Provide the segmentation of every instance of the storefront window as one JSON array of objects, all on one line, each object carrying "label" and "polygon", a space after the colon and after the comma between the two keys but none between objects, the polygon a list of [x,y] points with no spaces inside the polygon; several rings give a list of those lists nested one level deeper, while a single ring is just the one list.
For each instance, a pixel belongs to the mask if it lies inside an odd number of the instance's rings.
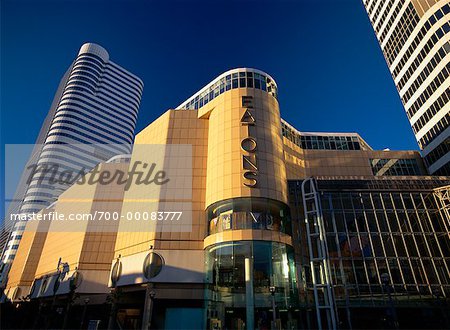
[{"label": "storefront window", "polygon": [[[245,311],[249,302],[247,300],[249,288],[253,287],[255,326],[262,326],[267,320],[270,329],[272,298],[270,287],[275,287],[274,298],[277,310],[277,318],[287,327],[289,322],[293,322],[293,311],[298,305],[298,297],[293,248],[283,243],[262,241],[236,241],[218,244],[210,247],[206,250],[206,281],[207,287],[206,298],[209,302],[209,315],[215,315],[215,322],[220,321],[220,325],[231,328],[246,322],[246,315]],[[251,265],[250,268],[246,267],[246,263]]]},{"label": "storefront window", "polygon": [[216,203],[210,206],[207,211],[209,226],[209,235],[229,230],[254,229],[271,230],[291,234],[291,224],[289,210],[286,205],[278,201],[262,198],[238,198],[234,199],[230,199]]}]

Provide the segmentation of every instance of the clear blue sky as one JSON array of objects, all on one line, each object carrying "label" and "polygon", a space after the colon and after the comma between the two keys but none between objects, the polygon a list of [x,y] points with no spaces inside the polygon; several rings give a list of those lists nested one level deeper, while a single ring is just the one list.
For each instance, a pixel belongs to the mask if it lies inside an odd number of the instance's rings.
[{"label": "clear blue sky", "polygon": [[166,110],[176,106],[222,72],[235,67],[254,67],[267,72],[276,80],[279,88],[279,100],[282,117],[302,131],[358,132],[373,148],[418,149],[398,95],[368,19],[361,0],[245,1],[109,1],[84,0],[78,1],[41,1],[1,0],[1,144],[33,143],[48,110],[60,79],[84,42],[96,42],[107,49],[111,59],[142,78],[145,84],[137,127],[137,133]]}]

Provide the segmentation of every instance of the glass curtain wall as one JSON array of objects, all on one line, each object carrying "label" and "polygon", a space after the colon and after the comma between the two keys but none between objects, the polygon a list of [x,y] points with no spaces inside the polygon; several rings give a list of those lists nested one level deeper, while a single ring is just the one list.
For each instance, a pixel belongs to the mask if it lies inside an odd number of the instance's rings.
[{"label": "glass curtain wall", "polygon": [[[317,180],[326,234],[329,261],[336,304],[341,311],[339,320],[345,324],[348,316],[343,310],[351,308],[366,308],[389,306],[389,294],[395,306],[408,308],[429,307],[439,311],[439,308],[446,308],[450,295],[450,221],[440,209],[433,194],[433,188],[450,184],[448,180],[436,182],[432,180],[384,180],[360,180],[359,181]],[[311,285],[308,250],[302,222],[303,216],[300,182],[290,182],[294,229],[299,235],[295,244],[301,280],[299,284],[301,305],[308,308],[312,306]],[[363,317],[362,313],[352,312],[352,319]]]},{"label": "glass curtain wall", "polygon": [[[274,299],[277,323],[283,328],[296,328],[297,300],[298,296],[295,269],[293,248],[283,243],[264,241],[237,241],[218,244],[210,247],[206,251],[206,274],[208,310],[208,328],[246,329],[246,309],[249,303],[254,306],[254,325],[256,329],[269,329],[273,318],[272,299]],[[249,296],[249,282],[251,282],[252,291]],[[251,265],[249,269],[246,265],[247,261]],[[253,295],[252,302],[247,300]]]}]

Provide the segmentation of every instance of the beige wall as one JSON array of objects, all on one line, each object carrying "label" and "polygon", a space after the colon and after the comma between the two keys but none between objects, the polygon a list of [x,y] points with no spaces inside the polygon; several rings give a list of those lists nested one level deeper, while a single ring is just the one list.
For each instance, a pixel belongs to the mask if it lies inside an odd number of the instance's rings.
[{"label": "beige wall", "polygon": [[[17,292],[17,295],[21,295],[25,291],[32,286],[38,263],[40,259],[42,250],[46,240],[49,222],[42,222],[38,223],[28,222],[22,237],[8,276],[8,280],[6,290],[8,296],[14,299],[19,297],[12,297],[13,290],[18,286],[22,292]],[[54,211],[54,209],[50,208],[40,211],[39,213],[44,214]]]},{"label": "beige wall", "polygon": [[419,151],[387,151],[365,150],[304,150],[284,137],[284,148],[287,172],[287,177],[289,180],[302,179],[312,176],[343,176],[362,177],[373,176],[372,170],[370,164],[370,159],[376,159],[381,158],[385,159],[408,158],[416,159],[421,170],[426,173]]},{"label": "beige wall", "polygon": [[[206,234],[206,226],[204,216],[208,135],[208,121],[199,119],[197,111],[192,110],[186,111],[169,110],[148,126],[136,136],[135,145],[158,144],[167,144],[171,145],[182,144],[192,144],[192,198],[185,201],[192,203],[192,230],[184,232],[161,232],[161,228],[150,228],[146,231],[132,232],[121,229],[118,234],[115,249],[115,257],[123,257],[149,250],[150,245],[157,249],[187,249],[194,250],[203,248],[203,239]],[[122,213],[139,210],[146,211],[149,202],[142,200],[142,196],[150,196],[146,191],[147,187],[140,185],[132,185],[125,195],[125,201]],[[152,155],[132,155],[132,163],[137,159],[152,162]],[[158,201],[165,201],[163,197]]]},{"label": "beige wall", "polygon": [[[250,88],[240,88],[226,92],[219,96],[199,110],[199,117],[209,120],[208,147],[208,164],[206,198],[206,207],[218,201],[235,197],[266,197],[287,203],[286,171],[283,156],[283,146],[281,134],[281,122],[278,103],[274,97],[263,91]],[[257,143],[256,155],[257,163],[257,186],[252,188],[244,185],[243,155],[249,155],[241,149],[241,141],[247,137],[254,137]],[[247,108],[242,105],[242,96],[253,96],[253,108],[248,108],[255,120],[255,125],[242,125],[241,119]]]},{"label": "beige wall", "polygon": [[[43,222],[38,229],[36,227],[29,229],[37,224],[33,222],[28,223],[11,269],[9,286],[18,285],[30,285],[34,279],[56,271],[59,259],[69,264],[71,271],[77,267],[80,271],[103,270],[108,274],[114,251],[116,233],[113,228],[101,228],[101,226],[111,227],[111,223],[88,222],[90,224],[74,224],[66,222]],[[123,186],[112,183],[107,185],[93,184],[74,185],[61,195],[52,209],[41,211],[48,213],[52,211],[66,214],[73,213],[93,213],[97,211],[120,212],[123,196]],[[127,172],[128,164],[109,163],[111,164],[101,164],[100,171],[108,170],[112,171],[119,170]],[[49,226],[47,232],[42,224]]]}]

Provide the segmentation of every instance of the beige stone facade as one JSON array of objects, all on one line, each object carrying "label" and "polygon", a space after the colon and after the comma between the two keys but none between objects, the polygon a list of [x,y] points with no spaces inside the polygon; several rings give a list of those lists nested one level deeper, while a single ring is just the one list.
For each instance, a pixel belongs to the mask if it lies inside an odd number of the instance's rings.
[{"label": "beige stone facade", "polygon": [[[359,150],[311,150],[303,149],[282,135],[279,105],[277,99],[266,92],[250,88],[237,88],[224,93],[197,110],[168,110],[136,136],[135,145],[192,145],[192,194],[188,202],[192,203],[192,230],[184,232],[162,232],[156,228],[138,232],[123,230],[118,226],[117,233],[107,230],[77,227],[74,231],[63,232],[50,227],[48,232],[26,230],[10,275],[7,290],[22,286],[29,288],[34,280],[55,272],[59,258],[68,264],[71,269],[77,269],[87,274],[99,271],[104,273],[100,286],[106,287],[108,276],[113,260],[144,253],[151,247],[155,250],[190,250],[201,251],[208,246],[224,242],[246,240],[266,240],[292,245],[292,238],[284,233],[261,230],[233,230],[208,236],[208,226],[204,211],[212,204],[227,199],[245,197],[263,197],[287,204],[287,180],[296,180],[310,177],[355,178],[373,177],[370,159],[414,159],[419,165],[420,171],[425,172],[418,151],[377,151],[366,148]],[[96,210],[116,211],[124,213],[130,210],[145,210],[149,203],[165,201],[141,186],[133,184],[126,193],[121,186],[84,185],[71,187],[60,198],[52,210],[58,212],[92,213]],[[255,172],[256,185],[252,188],[243,174],[249,170]],[[126,171],[129,164],[102,164],[107,170],[116,167]],[[252,138],[257,144],[244,147],[252,152],[243,149],[243,140]],[[131,159],[131,163],[137,159],[144,160],[146,156],[136,152]],[[244,156],[248,156],[255,168],[246,168]],[[149,200],[141,197],[153,194]],[[153,155],[148,155],[149,162]]]},{"label": "beige stone facade", "polygon": [[[225,308],[236,308],[236,314],[253,307],[245,305],[248,289],[233,283],[233,289],[221,288],[215,263],[232,246],[234,254],[223,258],[222,273],[230,272],[229,282],[243,281],[254,271],[256,308],[271,308],[269,286],[276,285],[278,304],[287,310],[295,301],[292,297],[300,280],[293,258],[298,246],[298,233],[291,230],[290,207],[288,181],[313,177],[334,180],[367,180],[395,176],[399,178],[423,176],[426,171],[419,153],[414,151],[373,150],[357,133],[311,133],[299,132],[281,119],[275,83],[267,74],[267,88],[237,87],[226,89],[226,73],[217,81],[218,91],[207,86],[185,104],[194,107],[168,110],[137,135],[129,164],[102,163],[101,169],[129,171],[134,164],[150,164],[156,159],[162,160],[162,167],[176,174],[166,186],[143,185],[134,182],[126,189],[119,185],[84,185],[70,187],[50,210],[68,213],[73,212],[92,214],[98,211],[118,212],[123,218],[113,223],[85,223],[69,230],[52,223],[47,232],[26,231],[13,264],[7,289],[9,297],[15,300],[26,295],[34,281],[42,287],[43,280],[56,274],[59,259],[72,271],[81,273],[84,279],[76,291],[85,296],[103,293],[103,303],[109,291],[120,289],[125,296],[123,314],[131,319],[136,314],[145,319],[144,303],[148,306],[150,290],[155,290],[162,306],[208,306],[208,323],[225,319]],[[133,228],[125,215],[164,209],[168,205],[181,205],[190,205],[191,222],[186,226],[167,225],[163,222],[153,222]],[[230,74],[246,72],[247,76],[238,76],[241,83],[256,83],[257,74],[262,75],[261,71],[250,69],[235,69]],[[272,274],[270,278],[265,278],[261,258],[265,258]],[[186,145],[190,148],[189,154],[178,154],[172,150],[182,150]],[[205,105],[197,100],[214,94]],[[245,276],[234,272],[240,267],[245,268]],[[42,288],[41,297],[52,296]],[[237,253],[248,248],[251,254]],[[257,263],[261,263],[251,270],[253,262]],[[257,256],[257,250],[267,252]],[[237,323],[244,318],[236,316]],[[140,310],[130,306],[141,306]]]}]

